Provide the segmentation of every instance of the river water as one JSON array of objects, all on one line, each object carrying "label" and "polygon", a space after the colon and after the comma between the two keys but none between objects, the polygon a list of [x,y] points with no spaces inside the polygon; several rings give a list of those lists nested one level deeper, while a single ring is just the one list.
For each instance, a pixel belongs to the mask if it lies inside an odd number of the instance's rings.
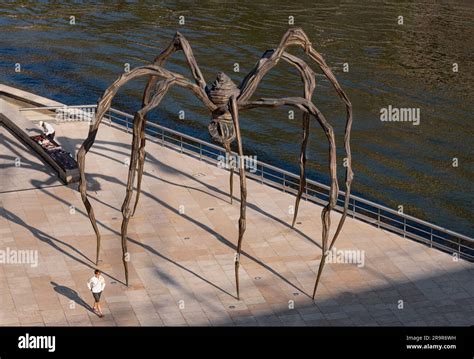
[{"label": "river water", "polygon": [[[352,138],[354,176],[353,192],[363,197],[396,208],[401,204],[407,213],[473,237],[473,139],[474,129],[472,114],[474,69],[473,2],[390,2],[356,1],[352,2],[278,1],[253,1],[145,2],[71,5],[54,3],[10,2],[0,4],[0,82],[27,90],[70,104],[93,104],[103,92],[124,70],[125,63],[133,67],[149,63],[168,44],[176,30],[182,32],[190,42],[199,65],[208,83],[213,82],[218,71],[223,71],[239,84],[266,49],[275,47],[289,26],[289,17],[308,34],[315,48],[323,55],[351,100],[354,108],[354,121]],[[297,173],[301,132],[300,113],[292,120],[288,118],[288,109],[259,109],[243,113],[241,123],[245,153],[257,154],[259,160],[276,165]],[[209,141],[207,127],[210,117],[198,100],[185,90],[174,88],[151,118],[161,124]],[[340,180],[343,185],[343,137],[345,109],[327,80],[319,74],[313,100],[334,127],[337,135]],[[301,96],[303,88],[297,72],[281,62],[265,77],[253,98],[268,97]],[[312,124],[308,153],[309,178],[328,183],[327,144],[324,134],[317,124]],[[144,81],[136,81],[126,86],[114,100],[113,107],[132,112],[139,108]],[[420,122],[381,122],[381,109],[390,107],[419,110]],[[166,64],[167,69],[191,76],[182,54],[177,53]],[[185,110],[185,120],[178,119],[179,110]],[[301,49],[291,49],[292,54],[303,55]],[[15,72],[15,63],[21,64],[21,72]],[[234,72],[236,62],[240,71]]]}]

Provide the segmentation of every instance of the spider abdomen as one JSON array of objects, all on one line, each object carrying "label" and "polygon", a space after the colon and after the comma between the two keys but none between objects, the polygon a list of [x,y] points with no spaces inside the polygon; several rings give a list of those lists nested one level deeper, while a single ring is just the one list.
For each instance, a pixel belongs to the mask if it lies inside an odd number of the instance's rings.
[{"label": "spider abdomen", "polygon": [[[231,96],[239,96],[240,91],[235,83],[223,72],[218,72],[216,80],[212,84],[211,86],[206,88],[206,92],[209,98],[216,106],[221,107],[227,106]],[[235,133],[230,112],[226,108],[225,112],[213,117],[208,127],[211,136],[213,140],[219,143],[224,144],[232,142],[235,138]]]}]

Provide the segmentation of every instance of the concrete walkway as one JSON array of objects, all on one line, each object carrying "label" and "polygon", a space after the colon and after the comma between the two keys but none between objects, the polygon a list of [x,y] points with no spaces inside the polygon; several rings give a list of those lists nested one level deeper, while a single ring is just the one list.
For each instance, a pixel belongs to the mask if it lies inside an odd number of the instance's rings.
[{"label": "concrete walkway", "polygon": [[[241,301],[236,300],[233,261],[238,230],[239,201],[228,204],[228,173],[216,167],[149,142],[141,203],[129,227],[130,287],[124,287],[120,243],[121,207],[125,192],[131,136],[104,124],[100,129],[97,140],[87,158],[89,192],[103,235],[100,267],[105,273],[107,286],[103,298],[106,318],[98,319],[89,309],[93,297],[85,286],[95,267],[95,237],[75,185],[62,186],[54,173],[4,128],[0,129],[0,251],[35,250],[39,255],[37,268],[27,264],[0,264],[0,325],[286,325],[474,325],[474,264],[462,260],[456,261],[449,255],[353,219],[348,219],[336,246],[340,250],[354,250],[363,255],[364,265],[341,263],[327,263],[315,303],[310,298],[321,253],[319,245],[321,236],[320,206],[303,202],[295,231],[290,226],[292,216],[288,208],[294,204],[294,197],[253,181],[248,182],[247,230],[244,239],[241,272]],[[87,123],[63,123],[56,125],[58,139],[69,152],[75,153],[87,134]],[[15,166],[15,158],[21,158],[20,166]],[[332,220],[335,224],[339,215],[333,214]],[[234,195],[239,198],[237,187]]]}]

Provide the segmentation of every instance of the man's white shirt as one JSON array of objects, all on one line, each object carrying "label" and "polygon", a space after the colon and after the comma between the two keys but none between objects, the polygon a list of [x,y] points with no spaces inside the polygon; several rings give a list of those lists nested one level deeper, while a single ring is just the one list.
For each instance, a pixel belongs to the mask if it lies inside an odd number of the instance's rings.
[{"label": "man's white shirt", "polygon": [[87,285],[90,290],[92,290],[93,293],[98,293],[103,291],[105,287],[105,280],[103,276],[99,276],[99,278],[98,278],[95,276],[94,276],[88,281]]}]

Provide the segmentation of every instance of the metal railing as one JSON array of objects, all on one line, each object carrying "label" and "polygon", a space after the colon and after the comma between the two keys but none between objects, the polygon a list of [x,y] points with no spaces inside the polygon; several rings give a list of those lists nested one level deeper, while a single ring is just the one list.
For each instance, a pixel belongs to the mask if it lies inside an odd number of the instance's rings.
[{"label": "metal railing", "polygon": [[[405,238],[411,239],[428,245],[432,248],[439,249],[470,261],[474,261],[474,239],[400,212],[387,207],[351,194],[349,203],[348,216],[358,219],[375,226],[401,235]],[[145,130],[148,139],[165,147],[169,147],[213,164],[218,164],[220,156],[225,156],[226,152],[224,148],[216,145],[148,121]],[[274,166],[258,161],[250,173],[247,169],[247,177],[288,193],[297,194],[299,186],[299,176]],[[312,180],[308,179],[302,199],[320,204],[327,204],[329,196],[329,186]],[[109,125],[128,132],[132,132],[133,116],[127,113],[111,108],[104,118]],[[340,190],[335,210],[342,212],[344,199],[344,192]],[[81,108],[89,108],[95,105],[86,105]]]},{"label": "metal railing", "polygon": [[[349,204],[348,215],[381,228],[400,234],[404,237],[424,243],[433,248],[437,248],[471,261],[474,260],[474,239],[389,208],[351,194]],[[146,125],[147,138],[152,141],[214,164],[218,163],[220,156],[226,156],[224,148],[151,122]],[[292,194],[297,194],[299,186],[299,176],[295,174],[265,163],[258,161],[254,172],[247,171],[247,176],[252,179]],[[326,204],[329,197],[329,186],[312,180],[308,179],[302,198],[306,200],[320,204]],[[127,113],[111,108],[107,114],[108,124],[122,129],[131,133],[133,116]],[[336,210],[342,211],[344,200],[344,191],[339,191]]]}]

